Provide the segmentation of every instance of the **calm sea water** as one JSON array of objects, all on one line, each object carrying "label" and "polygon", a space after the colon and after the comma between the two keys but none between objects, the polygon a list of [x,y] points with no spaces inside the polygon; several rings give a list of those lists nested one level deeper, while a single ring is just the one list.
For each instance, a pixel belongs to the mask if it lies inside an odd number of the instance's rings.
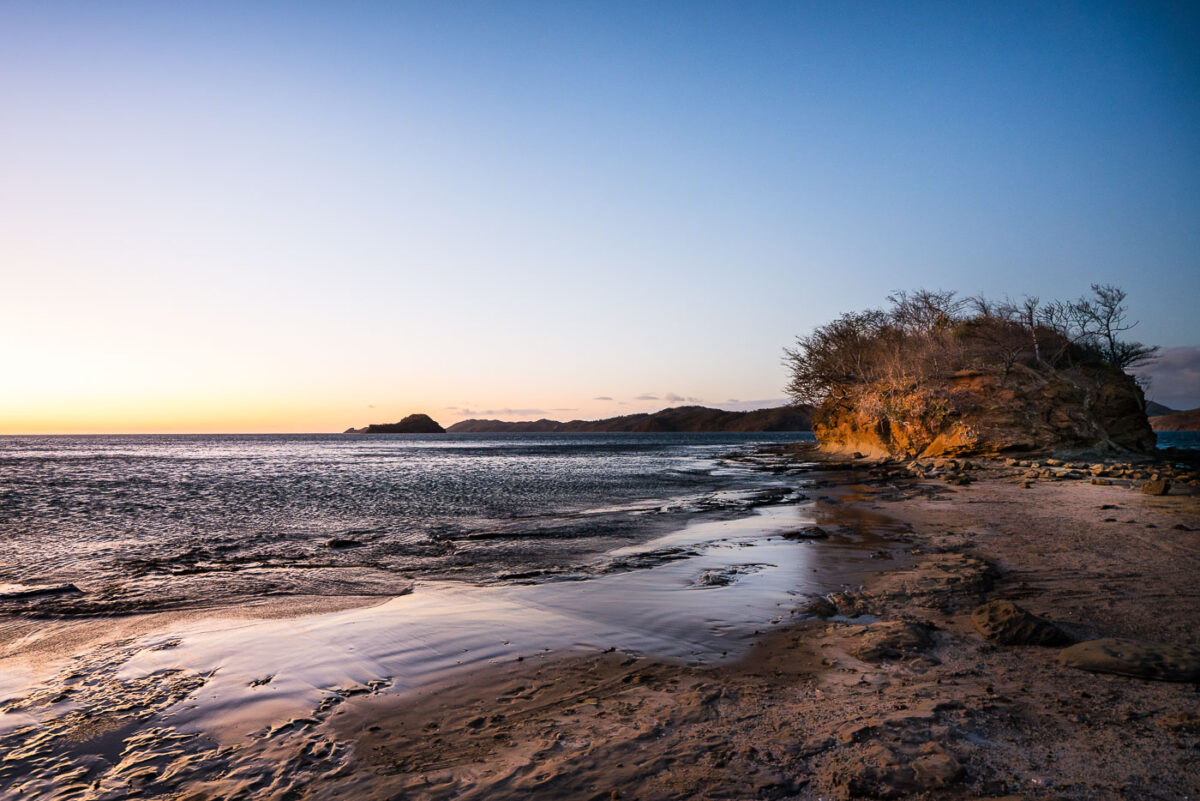
[{"label": "calm sea water", "polygon": [[[647,538],[699,511],[735,513],[788,498],[788,482],[720,457],[768,443],[812,439],[800,434],[342,435],[0,437],[0,584],[23,586],[73,582],[86,592],[38,599],[39,610],[61,614],[136,611],[283,594],[393,594],[413,578],[458,576],[488,581],[576,564],[602,550]],[[0,608],[27,609],[32,602],[0,599]]]},{"label": "calm sea water", "polygon": [[1188,431],[1170,432],[1165,431],[1157,433],[1158,443],[1158,447],[1163,448],[1174,447],[1179,449],[1200,450],[1200,431]]},{"label": "calm sea water", "polygon": [[[697,514],[738,515],[763,504],[794,502],[800,482],[727,457],[767,443],[812,440],[810,433],[773,434],[687,434],[343,435],[0,437],[0,610],[68,614],[108,613],[235,602],[272,595],[393,595],[418,578],[451,577],[488,582],[576,572],[598,553],[665,533]],[[74,582],[82,591],[32,599],[10,597],[30,586]],[[1198,432],[1162,432],[1159,445],[1200,449]]]}]

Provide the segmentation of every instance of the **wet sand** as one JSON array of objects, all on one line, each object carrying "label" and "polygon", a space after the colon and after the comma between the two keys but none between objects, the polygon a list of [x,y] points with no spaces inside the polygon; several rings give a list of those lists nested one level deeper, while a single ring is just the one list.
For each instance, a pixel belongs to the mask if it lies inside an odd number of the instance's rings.
[{"label": "wet sand", "polygon": [[[1085,672],[1059,664],[1057,647],[999,645],[980,636],[969,615],[983,601],[1006,598],[1056,623],[1076,639],[1115,636],[1182,646],[1194,646],[1200,599],[1193,580],[1200,562],[1200,506],[1195,495],[1144,496],[1127,488],[1070,480],[1019,487],[1020,471],[993,463],[965,487],[858,466],[819,474],[816,505],[782,507],[737,521],[717,521],[611,556],[612,571],[584,581],[563,580],[497,589],[427,586],[389,603],[291,619],[180,618],[76,643],[76,659],[47,644],[26,668],[41,685],[5,688],[0,785],[11,797],[330,798],[821,798],[856,797],[1186,798],[1200,792],[1195,762],[1200,720],[1196,686]],[[15,676],[25,647],[9,642],[4,666]],[[833,537],[803,540],[805,526],[816,523]]]}]

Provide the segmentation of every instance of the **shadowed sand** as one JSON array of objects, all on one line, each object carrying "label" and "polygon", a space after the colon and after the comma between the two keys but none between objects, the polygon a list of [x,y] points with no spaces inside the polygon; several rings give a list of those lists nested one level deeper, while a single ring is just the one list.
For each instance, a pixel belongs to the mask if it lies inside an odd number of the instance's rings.
[{"label": "shadowed sand", "polygon": [[[80,640],[70,660],[69,637],[23,664],[34,684],[19,679],[20,642],[10,657],[0,786],[28,798],[118,798],[132,791],[183,798],[822,798],[867,795],[901,797],[931,792],[948,797],[1182,798],[1199,790],[1191,761],[1200,727],[1194,687],[1085,672],[1060,665],[1057,648],[995,645],[973,629],[970,612],[991,597],[1013,600],[1079,639],[1115,636],[1190,647],[1200,607],[1193,580],[1200,553],[1200,518],[1195,496],[1150,497],[1116,486],[1050,481],[1022,490],[1014,472],[996,465],[962,488],[851,469],[817,476],[818,504],[765,510],[748,519],[701,523],[652,543],[608,554],[607,568],[588,578],[484,589],[432,583],[385,604],[283,620],[161,619],[156,631],[131,629],[101,645]],[[813,541],[802,530],[815,522],[834,536]],[[833,590],[830,603],[805,608],[811,598]]]}]

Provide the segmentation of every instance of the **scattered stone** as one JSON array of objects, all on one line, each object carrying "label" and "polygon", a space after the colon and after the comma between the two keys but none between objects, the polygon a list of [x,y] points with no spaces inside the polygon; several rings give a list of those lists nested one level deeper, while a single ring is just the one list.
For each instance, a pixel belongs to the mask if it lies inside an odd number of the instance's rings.
[{"label": "scattered stone", "polygon": [[1170,481],[1163,479],[1159,479],[1144,482],[1139,489],[1144,494],[1158,496],[1168,495],[1171,485]]},{"label": "scattered stone", "polygon": [[1058,657],[1062,665],[1092,672],[1109,673],[1159,681],[1188,682],[1200,681],[1200,652],[1195,649],[1141,642],[1127,639],[1107,638],[1079,643],[1063,650]]},{"label": "scattered stone", "polygon": [[1114,483],[1112,481],[1106,478],[1093,478],[1089,481],[1093,485],[1106,486],[1110,486]]},{"label": "scattered stone", "polygon": [[998,600],[989,602],[977,608],[972,614],[972,623],[979,632],[988,639],[1006,645],[1060,646],[1071,642],[1071,638],[1054,624],[1031,613],[1010,601]]},{"label": "scattered stone", "polygon": [[1162,715],[1155,720],[1158,725],[1171,731],[1195,735],[1200,734],[1200,716],[1183,712]]}]

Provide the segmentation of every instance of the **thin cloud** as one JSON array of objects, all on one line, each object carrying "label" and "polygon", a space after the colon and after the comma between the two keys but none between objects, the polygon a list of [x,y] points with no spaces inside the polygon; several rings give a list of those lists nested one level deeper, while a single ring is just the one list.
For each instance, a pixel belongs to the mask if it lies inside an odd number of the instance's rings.
[{"label": "thin cloud", "polygon": [[634,397],[636,398],[633,399],[638,400],[646,401],[653,400],[659,400],[659,397],[655,395],[645,394]]},{"label": "thin cloud", "polygon": [[593,400],[604,401],[613,401],[613,398],[608,396],[597,396],[593,398]]},{"label": "thin cloud", "polygon": [[786,398],[775,398],[759,400],[739,401],[732,399],[720,405],[720,408],[729,411],[750,411],[767,408],[774,408],[787,405],[791,402]]},{"label": "thin cloud", "polygon": [[1200,407],[1200,346],[1184,346],[1163,349],[1153,363],[1137,369],[1136,373],[1141,380],[1149,382],[1147,394],[1149,398],[1172,408],[1183,410]]},{"label": "thin cloud", "polygon": [[669,393],[664,396],[664,398],[667,402],[676,403],[682,402],[693,403],[704,403],[703,399],[692,397],[687,397],[679,395],[675,393]]}]

